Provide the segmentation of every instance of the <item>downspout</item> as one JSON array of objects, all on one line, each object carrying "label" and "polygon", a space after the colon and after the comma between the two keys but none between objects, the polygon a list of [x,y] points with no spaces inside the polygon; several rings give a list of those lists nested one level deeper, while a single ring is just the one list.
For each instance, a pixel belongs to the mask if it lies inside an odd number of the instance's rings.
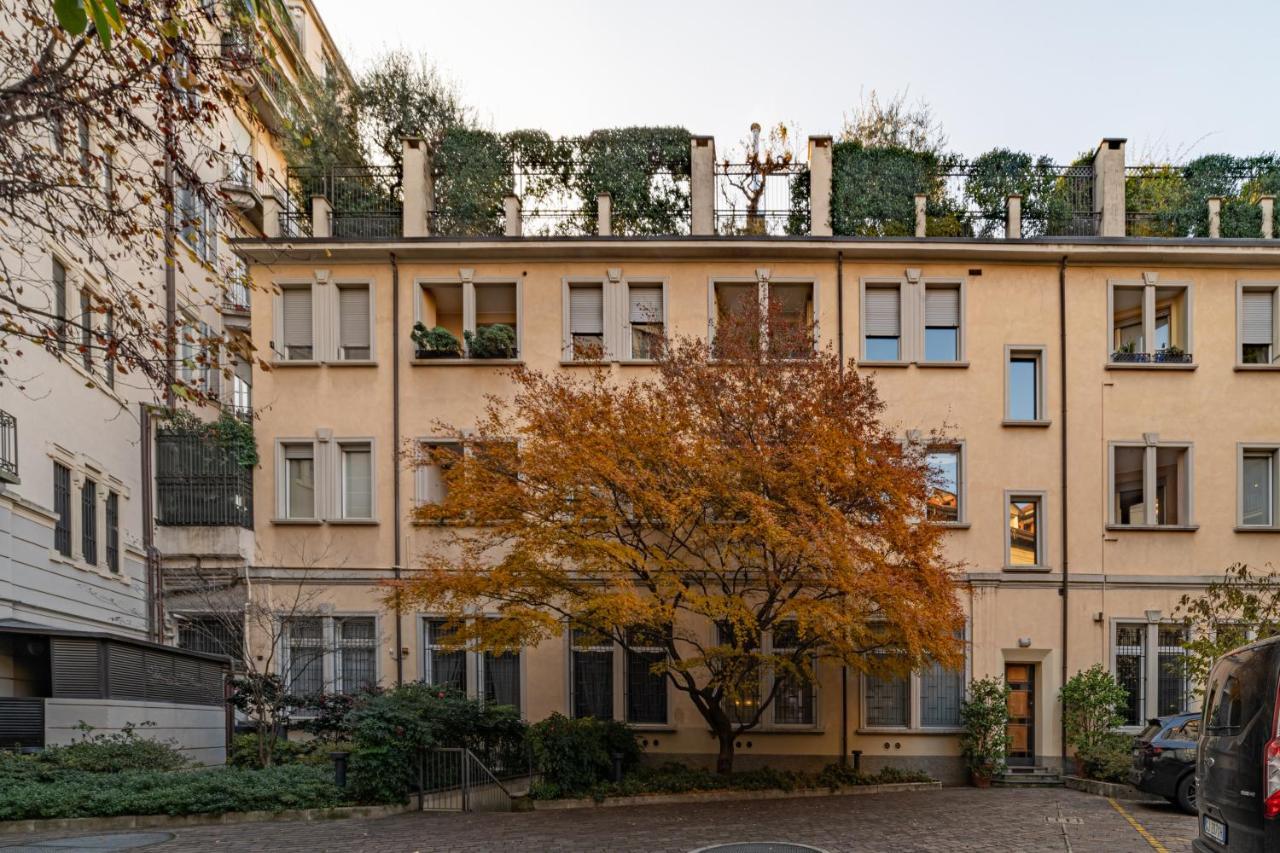
[{"label": "downspout", "polygon": [[[1061,258],[1059,270],[1060,378],[1060,465],[1062,561],[1061,604],[1061,686],[1066,684],[1068,677],[1069,604],[1070,585],[1068,552],[1069,544],[1068,444],[1067,361],[1066,292],[1067,255]],[[1061,747],[1063,766],[1066,767],[1067,751],[1065,714],[1061,714]]]},{"label": "downspout", "polygon": [[[843,250],[838,250],[836,254],[837,316],[836,320],[839,367],[840,376],[843,378],[845,367],[843,291]],[[841,664],[841,707],[840,762],[841,766],[847,766],[849,755],[848,728],[848,664]]]},{"label": "downspout", "polygon": [[[393,381],[392,421],[393,425],[392,462],[394,553],[394,580],[401,580],[402,547],[401,538],[401,487],[399,463],[400,431],[400,368],[401,352],[400,333],[399,271],[395,253],[390,253],[392,280],[393,357],[392,361]],[[403,637],[401,593],[398,587],[394,599],[395,621],[395,637],[396,685],[404,684],[403,661]]]},{"label": "downspout", "polygon": [[153,472],[152,427],[150,414],[147,404],[143,403],[139,405],[140,411],[140,440],[142,531],[144,558],[147,637],[154,642],[161,642],[163,629],[160,597],[158,556],[154,543],[154,483]]}]

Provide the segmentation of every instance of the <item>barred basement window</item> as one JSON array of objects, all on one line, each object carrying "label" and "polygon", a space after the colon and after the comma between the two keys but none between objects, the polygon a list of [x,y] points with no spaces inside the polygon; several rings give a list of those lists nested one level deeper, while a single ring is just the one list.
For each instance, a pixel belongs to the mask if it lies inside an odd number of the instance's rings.
[{"label": "barred basement window", "polygon": [[580,629],[574,628],[571,632],[571,690],[572,696],[571,709],[574,718],[589,717],[606,720],[613,720],[613,644],[606,638],[595,637]]},{"label": "barred basement window", "polygon": [[86,478],[82,484],[81,493],[81,515],[82,555],[85,562],[92,565],[98,564],[97,511],[96,484],[93,480]]},{"label": "barred basement window", "polygon": [[[814,685],[800,674],[786,673],[775,675],[777,683],[773,703],[773,720],[775,724],[794,725],[813,725],[815,721]],[[772,650],[775,655],[792,655],[798,645],[797,629],[793,622],[784,622],[775,626],[772,635]]]},{"label": "barred basement window", "polygon": [[653,672],[653,667],[664,665],[667,656],[663,638],[650,631],[632,629],[628,631],[628,649],[625,656],[626,680],[626,722],[636,724],[667,724],[667,679],[665,674]]},{"label": "barred basement window", "polygon": [[335,619],[335,671],[338,678],[334,688],[338,693],[352,693],[375,686],[377,682],[376,662],[377,646],[376,623],[374,617],[344,617]]},{"label": "barred basement window", "polygon": [[936,662],[919,673],[920,693],[920,726],[924,728],[955,728],[961,725],[960,708],[964,690],[964,670],[947,669]]},{"label": "barred basement window", "polygon": [[198,615],[182,615],[178,624],[178,647],[188,650],[228,656],[237,664],[243,663],[244,624],[237,621],[237,617],[230,614],[200,614]]},{"label": "barred basement window", "polygon": [[1147,624],[1116,624],[1115,629],[1115,640],[1114,647],[1116,680],[1127,693],[1127,699],[1122,709],[1125,725],[1136,726],[1144,724],[1146,719],[1146,680]]},{"label": "barred basement window", "polygon": [[884,676],[866,675],[865,680],[865,725],[869,727],[907,727],[909,723],[909,701],[910,685],[908,676]]},{"label": "barred basement window", "polygon": [[520,697],[521,690],[520,679],[520,654],[516,652],[490,652],[483,653],[480,662],[484,692],[483,701],[487,704],[511,706],[519,710],[521,706]]},{"label": "barred basement window", "polygon": [[[758,668],[752,667],[742,674],[736,688],[735,695],[727,695],[724,699],[724,710],[733,723],[743,725],[750,724],[755,720],[761,700],[760,680],[761,674]],[[740,642],[730,624],[722,623],[717,626],[718,644],[724,646],[728,646],[747,651],[759,651],[759,641],[753,642],[744,637]]]},{"label": "barred basement window", "polygon": [[323,620],[318,617],[292,619],[286,626],[286,640],[288,655],[286,679],[288,692],[298,696],[306,696],[323,692],[325,684],[324,675],[324,639]]},{"label": "barred basement window", "polygon": [[70,470],[59,462],[53,462],[54,511],[57,516],[54,533],[54,548],[65,557],[71,557],[71,501]]},{"label": "barred basement window", "polygon": [[1179,713],[1186,711],[1188,700],[1188,681],[1185,668],[1186,658],[1186,650],[1182,645],[1186,639],[1186,632],[1183,627],[1172,625],[1159,625],[1158,630],[1157,662],[1158,666],[1157,687],[1157,715],[1162,716]]},{"label": "barred basement window", "polygon": [[465,649],[449,646],[450,635],[447,620],[441,619],[426,619],[425,624],[425,658],[426,664],[425,681],[429,684],[452,687],[462,691],[467,691],[466,654]]}]

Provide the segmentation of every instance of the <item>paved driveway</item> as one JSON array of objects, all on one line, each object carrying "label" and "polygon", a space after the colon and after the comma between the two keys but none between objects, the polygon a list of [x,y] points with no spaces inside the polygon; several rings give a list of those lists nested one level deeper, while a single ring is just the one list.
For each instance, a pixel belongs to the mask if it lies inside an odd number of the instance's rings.
[{"label": "paved driveway", "polygon": [[[1109,800],[1065,789],[956,789],[842,797],[629,807],[508,814],[409,814],[375,820],[348,820],[314,823],[268,823],[172,830],[174,839],[145,848],[149,853],[332,851],[503,851],[621,851],[682,853],[714,843],[750,840],[790,841],[809,844],[830,851],[1006,851],[1010,852],[1053,851],[1124,853],[1186,853],[1196,829],[1196,820],[1165,804],[1112,804]],[[20,843],[35,846],[39,839],[26,839]]]}]

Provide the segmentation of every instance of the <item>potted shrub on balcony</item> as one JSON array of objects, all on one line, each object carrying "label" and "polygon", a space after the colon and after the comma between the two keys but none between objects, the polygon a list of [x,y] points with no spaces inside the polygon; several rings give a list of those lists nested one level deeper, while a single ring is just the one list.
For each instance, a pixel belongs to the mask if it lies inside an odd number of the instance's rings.
[{"label": "potted shrub on balcony", "polygon": [[1156,354],[1156,360],[1165,363],[1184,363],[1188,361],[1187,353],[1180,347],[1175,345],[1171,345],[1160,350]]},{"label": "potted shrub on balcony", "polygon": [[439,326],[429,329],[420,322],[416,322],[411,333],[411,337],[415,344],[415,356],[420,359],[435,359],[458,358],[462,357],[462,349],[461,342],[448,330]]},{"label": "potted shrub on balcony", "polygon": [[471,358],[482,359],[514,359],[516,355],[516,336],[513,328],[505,324],[495,324],[478,329],[475,333],[468,331],[464,332],[468,354]]},{"label": "potted shrub on balcony", "polygon": [[964,730],[960,739],[962,757],[976,787],[985,788],[990,787],[992,778],[1003,771],[1010,738],[1007,732],[1009,687],[1002,679],[993,676],[970,681],[968,696],[961,707],[961,719]]}]

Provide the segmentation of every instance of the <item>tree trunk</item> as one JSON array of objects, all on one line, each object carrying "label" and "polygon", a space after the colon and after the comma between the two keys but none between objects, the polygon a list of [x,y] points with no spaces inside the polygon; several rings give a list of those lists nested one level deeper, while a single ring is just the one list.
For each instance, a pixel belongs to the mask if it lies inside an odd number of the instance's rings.
[{"label": "tree trunk", "polygon": [[725,775],[731,773],[733,764],[734,754],[734,735],[730,732],[718,734],[719,746],[719,751],[716,762],[716,770],[718,774]]}]

